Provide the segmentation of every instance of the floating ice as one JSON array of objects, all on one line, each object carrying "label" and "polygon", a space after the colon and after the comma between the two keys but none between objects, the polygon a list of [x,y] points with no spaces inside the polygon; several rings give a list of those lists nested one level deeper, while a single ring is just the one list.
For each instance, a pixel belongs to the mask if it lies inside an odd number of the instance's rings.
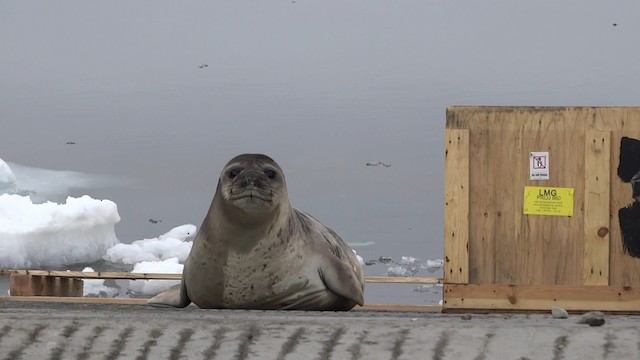
[{"label": "floating ice", "polygon": [[413,291],[415,292],[433,294],[441,294],[442,292],[443,285],[441,284],[426,284],[415,287]]},{"label": "floating ice", "polygon": [[[129,280],[129,288],[132,293],[138,296],[154,296],[174,285],[180,284],[180,280]],[[183,270],[183,265],[179,263],[178,258],[174,257],[163,261],[147,261],[141,262],[135,265],[131,273],[168,273],[181,274]]]},{"label": "floating ice", "polygon": [[[119,293],[118,289],[113,287],[109,287],[105,285],[105,279],[83,279],[83,296],[88,297],[105,297],[112,298],[116,297]],[[90,267],[85,267],[81,272],[94,272],[94,269]]]},{"label": "floating ice", "polygon": [[397,276],[415,276],[418,272],[420,268],[419,263],[420,265],[420,259],[410,256],[402,256],[400,261],[398,265],[402,267],[405,270],[401,272],[396,270],[395,273],[400,274],[402,273],[404,275],[394,275]]},{"label": "floating ice", "polygon": [[421,265],[421,268],[425,268],[428,272],[433,273],[443,268],[444,266],[444,260],[442,259],[427,259],[425,263]]},{"label": "floating ice", "polygon": [[35,205],[29,197],[4,194],[0,196],[0,268],[18,268],[51,267],[82,263],[90,263],[101,259],[107,249],[118,242],[115,233],[115,226],[120,220],[116,204],[109,200],[97,200],[87,196],[78,198],[68,197],[63,204],[48,202]]},{"label": "floating ice", "polygon": [[[391,257],[386,257],[382,256],[378,259],[380,263],[389,265],[387,270],[388,276],[403,277],[415,276],[421,269],[425,269],[431,273],[435,272],[443,267],[444,261],[441,259],[429,259],[423,262],[421,259],[411,256],[402,256],[399,262],[394,261]],[[374,264],[377,262],[369,260],[366,264]]]},{"label": "floating ice", "polygon": [[117,244],[107,250],[104,259],[114,263],[135,264],[143,261],[152,262],[161,261],[176,257],[181,263],[185,261],[190,251],[193,243],[184,241],[196,234],[196,225],[188,224],[174,228],[157,238],[138,240],[130,244]]},{"label": "floating ice", "polygon": [[414,268],[409,268],[404,266],[398,265],[395,265],[388,267],[387,272],[388,276],[393,277],[409,277],[414,276],[417,272],[418,271]]},{"label": "floating ice", "polygon": [[400,264],[403,265],[413,265],[420,262],[420,259],[410,256],[402,256],[401,259]]}]

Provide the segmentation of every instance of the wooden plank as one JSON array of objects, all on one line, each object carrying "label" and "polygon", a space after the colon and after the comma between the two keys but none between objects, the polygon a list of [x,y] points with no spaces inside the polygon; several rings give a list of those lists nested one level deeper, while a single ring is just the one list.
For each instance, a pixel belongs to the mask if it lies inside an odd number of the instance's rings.
[{"label": "wooden plank", "polygon": [[611,224],[610,228],[609,273],[609,284],[619,286],[634,286],[640,284],[640,260],[625,253],[623,246],[619,223],[618,213],[620,209],[633,203],[631,184],[620,180],[617,174],[620,157],[620,140],[624,136],[640,140],[640,107],[603,107],[594,109],[595,113],[592,127],[611,131],[611,151],[610,162],[611,166],[610,197]]},{"label": "wooden plank", "polygon": [[67,303],[78,303],[82,304],[86,303],[89,304],[93,303],[108,304],[118,304],[141,305],[146,305],[147,299],[139,298],[104,298],[82,297],[68,297],[46,296],[0,296],[0,301],[23,302],[44,302]]},{"label": "wooden plank", "polygon": [[[31,275],[66,278],[89,279],[117,279],[140,280],[181,280],[182,274],[147,273],[111,272],[89,272],[67,271],[35,270],[18,270],[4,269],[0,271],[0,276],[5,275],[22,275],[27,276]],[[396,277],[374,276],[366,276],[364,280],[368,283],[406,283],[429,284],[440,284],[444,283],[444,278],[418,277]]]},{"label": "wooden plank", "polygon": [[56,277],[53,295],[58,296],[83,297],[84,282],[80,279],[72,278],[64,278]]},{"label": "wooden plank", "polygon": [[548,310],[554,306],[573,311],[598,310],[616,312],[640,312],[640,287],[604,286],[570,286],[548,285],[513,285],[493,284],[489,285],[471,284],[445,284],[443,295],[443,312],[450,309],[527,310]]},{"label": "wooden plank", "polygon": [[395,277],[373,276],[366,276],[364,280],[368,283],[405,283],[428,284],[440,284],[444,283],[444,279],[442,278],[414,277]]},{"label": "wooden plank", "polygon": [[494,173],[494,169],[511,161],[503,156],[513,156],[512,152],[504,153],[499,162],[494,160],[495,155],[489,145],[494,142],[503,143],[501,132],[490,130],[487,116],[482,119],[467,115],[460,118],[468,118],[474,130],[470,130],[469,178],[474,180],[469,184],[469,237],[468,241],[469,253],[469,282],[492,283],[496,282],[496,273],[497,265],[496,256],[500,256],[501,249],[495,247],[498,240],[495,235],[503,218],[504,209],[494,206],[501,193],[504,189],[499,186],[487,186],[486,181],[489,176]]},{"label": "wooden plank", "polygon": [[352,309],[354,311],[384,311],[407,312],[427,312],[438,313],[442,312],[442,306],[438,305],[413,305],[391,304],[366,304],[363,306],[357,306]]},{"label": "wooden plank", "polygon": [[584,285],[609,285],[610,216],[610,179],[611,175],[610,156],[611,149],[610,132],[591,129],[587,129],[585,137],[585,189],[584,222],[584,270],[583,275]]},{"label": "wooden plank", "polygon": [[564,109],[545,112],[538,121],[543,123],[538,132],[529,132],[531,151],[549,151],[550,159],[550,179],[546,181],[528,180],[528,163],[526,185],[565,187],[574,188],[573,216],[546,216],[526,215],[527,224],[523,226],[523,235],[528,233],[532,247],[527,248],[538,256],[529,269],[536,272],[525,285],[563,285],[578,286],[583,284],[584,224],[583,208],[584,198],[584,138],[587,121],[593,117],[592,107],[572,107]]},{"label": "wooden plank", "polygon": [[469,234],[469,131],[465,129],[458,130],[447,129],[445,133],[445,149],[444,224],[444,252],[445,256],[444,271],[445,282],[452,283],[469,283],[469,254],[468,250]]},{"label": "wooden plank", "polygon": [[0,275],[10,275],[14,274],[29,275],[46,276],[66,278],[109,279],[128,279],[133,280],[140,279],[144,279],[148,280],[153,279],[180,280],[183,275],[179,274],[142,273],[118,272],[91,272],[69,271],[37,270],[21,270],[5,269],[0,271]]}]

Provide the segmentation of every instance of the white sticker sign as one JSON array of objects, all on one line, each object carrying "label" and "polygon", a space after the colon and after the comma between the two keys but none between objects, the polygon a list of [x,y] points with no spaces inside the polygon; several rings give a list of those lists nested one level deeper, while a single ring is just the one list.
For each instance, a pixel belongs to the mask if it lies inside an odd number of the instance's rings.
[{"label": "white sticker sign", "polygon": [[530,180],[549,180],[549,152],[530,152]]}]

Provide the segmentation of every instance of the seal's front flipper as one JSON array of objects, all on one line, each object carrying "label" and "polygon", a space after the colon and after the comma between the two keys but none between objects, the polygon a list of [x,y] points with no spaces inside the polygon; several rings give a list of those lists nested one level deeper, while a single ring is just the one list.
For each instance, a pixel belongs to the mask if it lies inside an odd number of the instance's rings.
[{"label": "seal's front flipper", "polygon": [[157,307],[174,307],[183,308],[191,303],[186,291],[186,287],[183,282],[181,284],[173,286],[163,292],[148,300],[147,304]]},{"label": "seal's front flipper", "polygon": [[323,281],[329,290],[360,305],[364,305],[364,285],[357,260],[355,264],[351,261],[342,261],[335,257],[330,257],[329,264],[319,269],[320,275]]}]

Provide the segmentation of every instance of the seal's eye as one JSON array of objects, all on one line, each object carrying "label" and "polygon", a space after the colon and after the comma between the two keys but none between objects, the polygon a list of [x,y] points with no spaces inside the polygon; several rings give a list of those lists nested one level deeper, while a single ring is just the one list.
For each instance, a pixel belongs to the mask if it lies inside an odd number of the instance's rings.
[{"label": "seal's eye", "polygon": [[264,170],[265,175],[270,179],[275,179],[276,177],[276,172],[274,170],[270,169],[265,169],[267,170]]},{"label": "seal's eye", "polygon": [[228,170],[227,174],[230,179],[232,179],[239,175],[242,169],[240,168],[233,168],[229,170]]}]

